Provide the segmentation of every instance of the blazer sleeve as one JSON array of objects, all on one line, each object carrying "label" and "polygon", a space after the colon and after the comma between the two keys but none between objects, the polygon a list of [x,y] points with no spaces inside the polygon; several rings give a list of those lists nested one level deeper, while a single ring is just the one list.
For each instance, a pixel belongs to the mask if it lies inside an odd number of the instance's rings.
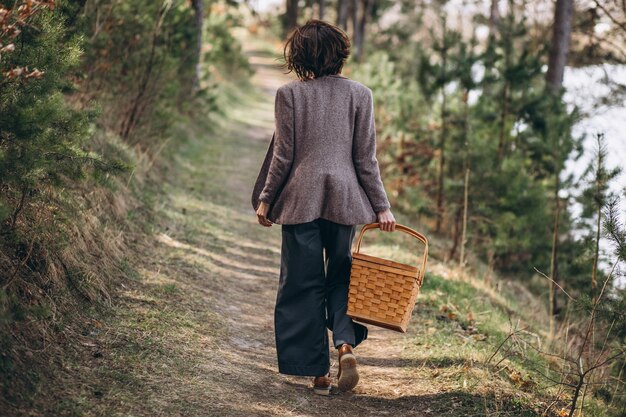
[{"label": "blazer sleeve", "polygon": [[369,199],[373,209],[376,213],[391,207],[380,175],[379,165],[376,155],[376,132],[374,112],[374,104],[372,90],[368,87],[356,110],[355,125],[352,152],[353,161],[359,181]]},{"label": "blazer sleeve", "polygon": [[292,166],[294,157],[294,115],[293,98],[291,92],[282,87],[277,90],[275,98],[275,121],[274,144],[273,153],[266,181],[264,187],[259,196],[259,200],[271,204],[273,203],[279,190],[288,176]]}]

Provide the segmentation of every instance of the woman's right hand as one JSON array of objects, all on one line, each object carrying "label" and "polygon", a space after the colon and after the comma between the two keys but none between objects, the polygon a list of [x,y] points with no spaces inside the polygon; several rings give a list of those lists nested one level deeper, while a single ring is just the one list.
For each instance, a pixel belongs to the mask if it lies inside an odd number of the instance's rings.
[{"label": "woman's right hand", "polygon": [[269,211],[269,204],[261,200],[258,208],[256,212],[258,221],[262,226],[266,227],[270,227],[272,226],[272,222],[267,218],[267,215]]},{"label": "woman's right hand", "polygon": [[396,222],[395,218],[389,208],[384,210],[377,213],[378,222],[379,224],[379,228],[384,231],[388,231],[390,232],[395,230]]}]

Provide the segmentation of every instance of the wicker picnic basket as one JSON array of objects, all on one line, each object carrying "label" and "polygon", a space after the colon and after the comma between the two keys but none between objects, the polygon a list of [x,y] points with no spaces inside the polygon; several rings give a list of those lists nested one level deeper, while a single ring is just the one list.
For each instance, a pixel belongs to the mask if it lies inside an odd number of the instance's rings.
[{"label": "wicker picnic basket", "polygon": [[428,241],[426,237],[406,226],[396,224],[396,229],[415,237],[425,245],[421,265],[417,267],[364,254],[359,252],[362,238],[366,230],[379,227],[379,223],[370,223],[363,226],[357,239],[356,249],[352,254],[352,263],[350,277],[349,294],[347,315],[358,321],[401,332],[406,332],[424,276],[428,252]]}]

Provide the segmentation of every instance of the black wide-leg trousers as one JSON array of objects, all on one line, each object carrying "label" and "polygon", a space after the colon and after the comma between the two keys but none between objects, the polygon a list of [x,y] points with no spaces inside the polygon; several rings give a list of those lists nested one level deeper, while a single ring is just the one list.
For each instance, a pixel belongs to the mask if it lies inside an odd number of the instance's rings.
[{"label": "black wide-leg trousers", "polygon": [[281,226],[282,239],[280,276],[275,311],[275,333],[279,372],[283,374],[307,376],[324,376],[330,369],[328,330],[333,331],[333,346],[338,347],[345,342],[355,347],[367,338],[367,328],[346,316],[351,263],[351,249],[356,227],[352,225],[343,225],[319,217],[311,222]]}]

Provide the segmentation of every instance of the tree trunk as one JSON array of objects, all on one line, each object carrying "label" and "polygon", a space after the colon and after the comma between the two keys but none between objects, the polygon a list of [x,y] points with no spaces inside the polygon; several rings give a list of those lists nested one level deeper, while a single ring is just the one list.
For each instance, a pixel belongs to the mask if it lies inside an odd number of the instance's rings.
[{"label": "tree trunk", "polygon": [[463,165],[465,173],[464,182],[463,214],[462,225],[461,250],[459,264],[461,268],[465,268],[465,248],[467,241],[467,228],[468,206],[469,180],[470,171],[469,164],[469,148],[468,144],[469,132],[469,106],[468,102],[469,94],[469,88],[466,87],[463,96],[463,147],[464,145]]},{"label": "tree trunk", "polygon": [[[505,81],[502,92],[502,97],[500,118],[499,125],[498,147],[497,152],[497,159],[498,165],[501,163],[505,155],[506,148],[505,141],[506,140],[505,136],[507,133],[506,126],[506,122],[508,115],[509,86],[509,82]],[[508,69],[508,64],[505,64],[507,69]],[[508,58],[506,61],[508,62]]]},{"label": "tree trunk", "polygon": [[[360,61],[363,54],[363,50],[365,41],[365,35],[368,18],[371,14],[373,6],[373,0],[356,0],[355,5],[360,3],[362,7],[355,7],[354,20],[356,22],[355,29],[355,37],[354,41],[355,47],[355,60]],[[359,8],[361,10],[360,17],[357,13]]]},{"label": "tree trunk", "polygon": [[554,91],[559,90],[562,86],[565,65],[566,65],[570,42],[572,24],[573,8],[573,0],[556,0],[553,29],[553,37],[549,57],[548,69],[546,75],[546,84]]},{"label": "tree trunk", "polygon": [[345,31],[347,31],[348,13],[348,0],[338,0],[337,5],[337,25]]},{"label": "tree trunk", "polygon": [[197,38],[194,52],[196,64],[192,82],[192,94],[194,95],[199,91],[200,87],[202,56],[203,34],[203,27],[204,5],[203,0],[192,0],[192,6],[195,15],[194,18],[196,29]]},{"label": "tree trunk", "polygon": [[580,391],[582,387],[584,384],[584,375],[580,375],[580,370],[579,372],[579,379],[575,389],[571,403],[570,411],[568,415],[568,417],[573,417],[577,407],[576,405],[579,397],[580,395]]},{"label": "tree trunk", "polygon": [[163,4],[158,13],[154,26],[152,36],[150,53],[146,63],[145,69],[139,84],[138,90],[130,106],[127,117],[122,122],[120,131],[120,135],[124,140],[128,140],[130,134],[139,121],[142,111],[142,102],[148,93],[148,87],[151,82],[156,60],[156,51],[161,30],[162,23],[171,6],[167,0],[164,0]]},{"label": "tree trunk", "polygon": [[286,7],[286,18],[285,31],[285,35],[287,35],[297,26],[298,14],[298,0],[287,0]]},{"label": "tree trunk", "polygon": [[461,268],[465,268],[465,248],[467,240],[467,229],[468,207],[468,199],[469,183],[470,169],[466,168],[465,174],[464,189],[464,196],[463,215],[462,228],[461,247],[460,260],[459,264]]},{"label": "tree trunk", "polygon": [[[442,85],[441,90],[442,98],[441,111],[440,115],[441,119],[441,133],[439,149],[440,153],[439,160],[439,168],[437,184],[437,194],[436,205],[437,213],[435,232],[440,233],[443,221],[444,209],[445,154],[445,150],[447,131],[447,98],[445,90],[445,85]],[[441,51],[441,79],[445,79],[447,68],[447,50],[445,46],[445,35],[447,28],[447,23],[444,16],[443,23],[443,44],[444,46]]]},{"label": "tree trunk", "polygon": [[319,19],[322,20],[324,19],[325,9],[325,0],[319,0]]},{"label": "tree trunk", "polygon": [[453,241],[451,249],[450,248],[449,259],[451,260],[455,259],[461,238],[462,223],[463,215],[463,206],[459,204],[459,206],[456,211],[455,216],[453,228],[453,237],[452,241]]},{"label": "tree trunk", "polygon": [[592,273],[591,289],[592,301],[595,304],[596,298],[597,275],[599,256],[599,243],[601,232],[601,227],[602,211],[603,205],[600,199],[603,184],[602,173],[604,164],[601,140],[598,138],[598,150],[595,182],[596,190],[596,196],[599,198],[596,200],[597,206],[597,214],[596,235]]},{"label": "tree trunk", "polygon": [[[498,168],[499,167],[506,153],[507,144],[505,144],[507,132],[507,128],[506,123],[508,116],[509,93],[510,85],[509,80],[505,78],[501,96],[500,115],[498,141],[497,156],[496,160]],[[508,29],[503,36],[505,41],[504,50],[504,72],[510,70],[511,64],[514,45],[511,33]],[[513,9],[508,12],[513,14]]]},{"label": "tree trunk", "polygon": [[489,22],[490,32],[490,36],[494,36],[498,31],[498,26],[500,22],[501,17],[498,5],[498,0],[492,0],[491,2]]},{"label": "tree trunk", "polygon": [[553,228],[553,237],[550,270],[550,277],[552,281],[550,281],[550,303],[549,307],[550,317],[550,335],[554,336],[555,326],[554,321],[555,317],[558,312],[558,300],[556,294],[558,278],[558,263],[557,259],[559,239],[558,236],[559,232],[560,210],[560,203],[558,194],[560,189],[560,170],[557,170],[555,177],[555,191],[554,195],[555,201],[555,216]]},{"label": "tree trunk", "polygon": [[361,6],[361,0],[352,0],[351,9],[352,35],[353,55],[355,59],[358,59],[358,45],[360,41],[359,39],[360,35],[359,28],[360,27],[359,22],[359,18]]}]

